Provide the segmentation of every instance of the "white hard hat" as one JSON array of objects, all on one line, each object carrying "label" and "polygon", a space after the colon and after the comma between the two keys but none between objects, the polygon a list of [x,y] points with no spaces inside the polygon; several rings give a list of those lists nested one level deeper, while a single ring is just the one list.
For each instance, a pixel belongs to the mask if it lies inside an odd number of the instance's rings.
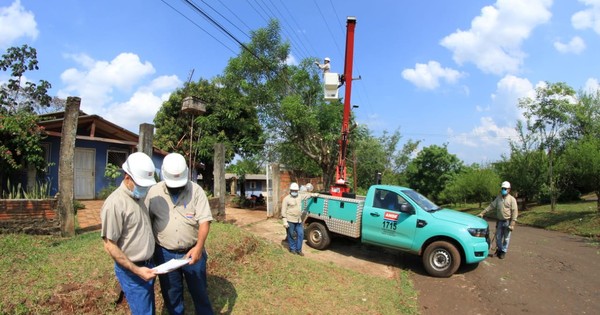
[{"label": "white hard hat", "polygon": [[299,189],[299,187],[297,183],[293,182],[292,184],[291,182],[290,189],[291,190],[293,190],[298,191]]},{"label": "white hard hat", "polygon": [[142,152],[137,152],[130,155],[122,166],[123,170],[129,175],[138,186],[147,187],[154,185],[156,182],[154,178],[154,174],[155,168],[154,164],[149,156]]},{"label": "white hard hat", "polygon": [[311,192],[314,188],[312,184],[310,183],[308,183],[305,185],[308,192]]},{"label": "white hard hat", "polygon": [[330,61],[330,58],[329,57],[325,57],[324,60],[325,61]]},{"label": "white hard hat", "polygon": [[507,181],[504,181],[503,183],[502,181],[501,188],[505,188],[509,189],[511,188],[511,184]]},{"label": "white hard hat", "polygon": [[188,167],[186,163],[185,159],[181,154],[177,153],[169,153],[163,160],[161,171],[162,178],[165,182],[168,187],[172,188],[176,188],[181,187],[187,184],[188,180]]}]

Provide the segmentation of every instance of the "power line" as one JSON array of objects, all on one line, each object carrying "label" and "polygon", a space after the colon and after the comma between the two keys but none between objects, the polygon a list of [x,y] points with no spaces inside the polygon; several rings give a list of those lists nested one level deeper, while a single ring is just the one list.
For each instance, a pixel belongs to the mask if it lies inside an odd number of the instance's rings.
[{"label": "power line", "polygon": [[266,66],[267,68],[271,69],[271,66],[261,58],[258,56],[236,37],[224,27],[209,15],[190,0],[182,0],[184,1],[197,12],[199,13],[224,33],[236,42],[245,50]]},{"label": "power line", "polygon": [[216,13],[232,25],[248,38],[250,38],[251,37],[247,34],[241,29],[222,14],[205,1],[203,0],[201,0],[202,2]]},{"label": "power line", "polygon": [[[302,29],[299,24],[289,10],[285,4],[284,0],[279,1],[291,18],[292,22],[294,22],[295,25],[297,29]],[[308,54],[310,55],[317,56],[315,48],[313,47],[311,42],[309,40],[308,43],[310,47],[312,52]]]},{"label": "power line", "polygon": [[232,14],[250,31],[252,31],[252,28],[247,25],[237,14],[224,4],[221,0],[216,0]]},{"label": "power line", "polygon": [[208,35],[223,46],[234,54],[236,54],[236,52],[207,31],[191,19],[175,8],[169,4],[164,0],[161,0],[164,4],[168,6],[183,17],[189,21]]}]

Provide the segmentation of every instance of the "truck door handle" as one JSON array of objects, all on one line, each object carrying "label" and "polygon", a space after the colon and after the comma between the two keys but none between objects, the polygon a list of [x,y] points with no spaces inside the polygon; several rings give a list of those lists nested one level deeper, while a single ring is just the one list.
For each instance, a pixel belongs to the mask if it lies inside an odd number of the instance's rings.
[{"label": "truck door handle", "polygon": [[371,212],[370,215],[374,217],[378,217],[381,215],[379,213],[375,212]]}]

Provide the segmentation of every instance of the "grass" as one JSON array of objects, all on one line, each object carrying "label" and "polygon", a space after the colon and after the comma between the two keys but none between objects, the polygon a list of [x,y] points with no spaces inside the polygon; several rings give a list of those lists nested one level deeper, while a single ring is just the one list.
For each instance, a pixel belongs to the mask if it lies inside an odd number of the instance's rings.
[{"label": "grass", "polygon": [[[561,204],[557,204],[555,211],[551,211],[550,205],[530,206],[527,210],[519,212],[518,223],[545,229],[555,231],[586,237],[596,240],[600,239],[600,212],[596,210],[597,204],[595,200],[593,201],[584,201]],[[482,209],[478,207],[478,204],[464,204],[454,208],[455,209],[477,215]]]},{"label": "grass", "polygon": [[[290,255],[281,247],[259,238],[230,224],[213,223],[207,244],[209,254],[208,273],[209,295],[216,313],[232,314],[418,314],[417,296],[407,272],[400,271],[395,279],[378,278],[297,256]],[[0,235],[0,282],[0,314],[129,314],[126,303],[114,305],[116,282],[111,258],[104,252],[98,231],[67,238],[20,235]],[[163,314],[161,299],[157,283],[155,287],[157,295],[157,314]],[[187,298],[187,311],[194,310]]]}]

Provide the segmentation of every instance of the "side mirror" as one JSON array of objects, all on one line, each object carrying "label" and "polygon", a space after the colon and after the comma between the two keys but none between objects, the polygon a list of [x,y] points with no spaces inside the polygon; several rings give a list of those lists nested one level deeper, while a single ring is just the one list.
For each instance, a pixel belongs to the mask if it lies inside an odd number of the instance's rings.
[{"label": "side mirror", "polygon": [[415,214],[415,210],[413,206],[407,203],[400,205],[400,212],[411,214]]}]

